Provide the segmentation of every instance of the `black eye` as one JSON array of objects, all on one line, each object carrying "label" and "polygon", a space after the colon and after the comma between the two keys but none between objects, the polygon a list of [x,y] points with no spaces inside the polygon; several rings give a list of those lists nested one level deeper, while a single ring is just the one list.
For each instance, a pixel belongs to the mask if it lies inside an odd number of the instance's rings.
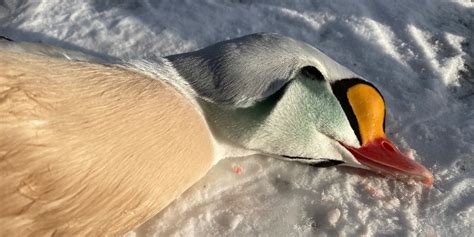
[{"label": "black eye", "polygon": [[301,69],[301,74],[307,78],[314,80],[318,80],[320,81],[324,80],[324,76],[322,74],[316,67],[312,66],[306,66]]}]

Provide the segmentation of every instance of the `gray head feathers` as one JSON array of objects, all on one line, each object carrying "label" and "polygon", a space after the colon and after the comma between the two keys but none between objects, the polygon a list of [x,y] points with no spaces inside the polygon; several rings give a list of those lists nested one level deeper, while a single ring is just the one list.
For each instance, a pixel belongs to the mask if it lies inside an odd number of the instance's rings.
[{"label": "gray head feathers", "polygon": [[223,105],[231,105],[235,107],[247,107],[265,99],[280,89],[296,75],[303,66],[314,66],[325,76],[326,81],[331,81],[344,78],[357,77],[354,73],[335,62],[318,50],[309,45],[281,35],[270,33],[258,33],[218,43],[197,51],[183,54],[168,56],[167,58],[201,98],[207,101]]}]

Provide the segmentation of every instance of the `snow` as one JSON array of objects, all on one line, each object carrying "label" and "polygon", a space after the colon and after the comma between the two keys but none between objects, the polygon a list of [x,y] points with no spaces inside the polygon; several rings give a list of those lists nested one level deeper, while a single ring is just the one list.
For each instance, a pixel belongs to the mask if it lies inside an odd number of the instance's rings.
[{"label": "snow", "polygon": [[191,51],[219,41],[257,32],[276,32],[304,41],[319,48],[338,62],[375,83],[384,95],[389,109],[386,127],[387,134],[404,150],[429,168],[435,174],[435,184],[431,189],[412,183],[407,184],[378,176],[366,171],[347,168],[331,168],[319,169],[299,164],[262,157],[233,158],[221,161],[206,176],[166,209],[142,226],[126,234],[130,236],[193,236],[226,235],[241,236],[252,235],[275,236],[369,236],[377,235],[404,236],[470,236],[474,230],[474,5],[470,0],[458,1],[309,1],[230,0],[162,1],[134,0],[109,1],[103,0],[37,1],[7,0],[0,2],[0,34],[21,41],[39,41],[96,56],[109,55],[120,58],[154,57]]}]

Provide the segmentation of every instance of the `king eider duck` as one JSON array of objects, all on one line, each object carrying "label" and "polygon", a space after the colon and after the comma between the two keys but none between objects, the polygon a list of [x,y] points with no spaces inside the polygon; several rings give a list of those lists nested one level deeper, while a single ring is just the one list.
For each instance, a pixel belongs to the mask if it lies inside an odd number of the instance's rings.
[{"label": "king eider duck", "polygon": [[319,166],[342,165],[364,168],[385,174],[417,180],[429,186],[433,183],[433,176],[426,168],[401,153],[384,133],[385,103],[380,91],[371,83],[331,59],[320,51],[307,44],[277,34],[259,33],[221,42],[198,51],[149,60],[106,63],[102,59],[77,52],[39,44],[15,42],[4,39],[0,41],[0,201],[0,232],[2,236],[42,236],[46,235],[83,236],[116,235],[127,232],[156,214],[206,174],[222,158],[257,154]]}]

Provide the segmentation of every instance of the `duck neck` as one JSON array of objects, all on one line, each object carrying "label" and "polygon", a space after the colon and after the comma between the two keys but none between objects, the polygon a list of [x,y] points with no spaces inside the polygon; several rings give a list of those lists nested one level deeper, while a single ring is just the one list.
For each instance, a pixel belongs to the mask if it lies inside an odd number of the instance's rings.
[{"label": "duck neck", "polygon": [[[159,58],[152,61],[142,60],[137,60],[128,62],[131,67],[132,68],[150,76],[155,79],[163,81],[169,84],[175,88],[187,98],[194,105],[196,109],[207,123],[203,110],[202,105],[198,100],[198,95],[189,83],[180,75],[171,62],[164,58]],[[214,156],[213,163],[216,164],[221,160],[226,158],[241,157],[258,154],[258,152],[240,147],[217,137],[211,131],[211,135],[214,148]],[[207,124],[208,128],[209,124]]]},{"label": "duck neck", "polygon": [[219,162],[221,160],[228,158],[244,157],[259,154],[259,152],[239,147],[236,146],[225,142],[216,141],[215,146],[215,163]]}]

